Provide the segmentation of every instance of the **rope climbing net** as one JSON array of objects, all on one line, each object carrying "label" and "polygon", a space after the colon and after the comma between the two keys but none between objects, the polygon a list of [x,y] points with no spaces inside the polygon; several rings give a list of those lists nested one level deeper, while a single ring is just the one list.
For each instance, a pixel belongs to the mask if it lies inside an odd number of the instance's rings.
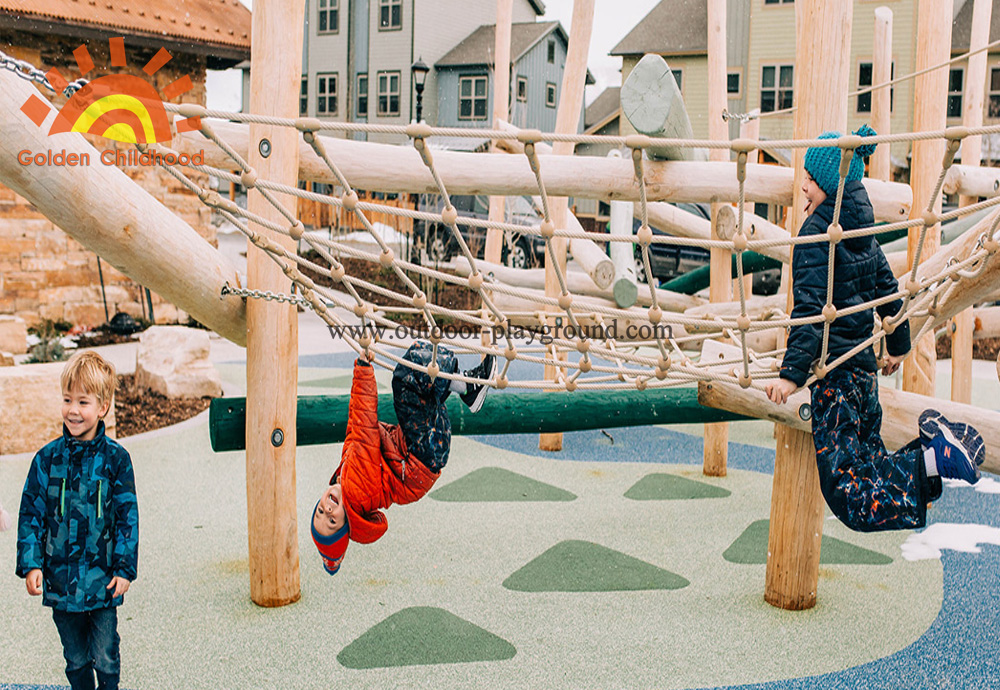
[{"label": "rope climbing net", "polygon": [[[755,350],[750,344],[755,333],[805,324],[822,324],[822,350],[809,383],[872,346],[884,357],[884,336],[906,318],[918,323],[917,340],[931,330],[940,307],[963,283],[981,275],[1000,246],[995,238],[1000,215],[995,213],[971,246],[932,271],[919,269],[928,230],[941,222],[1000,205],[1000,196],[941,215],[933,209],[963,138],[1000,132],[1000,125],[868,137],[846,136],[837,139],[767,140],[767,148],[840,147],[842,157],[833,220],[824,235],[755,239],[744,218],[748,155],[762,144],[748,139],[721,141],[544,133],[537,130],[518,131],[326,122],[311,118],[281,118],[214,110],[191,104],[164,104],[225,154],[231,169],[208,165],[161,163],[161,167],[232,224],[276,263],[296,288],[297,296],[226,287],[223,297],[275,299],[300,303],[339,331],[355,351],[367,351],[378,365],[423,367],[402,360],[401,351],[408,343],[391,337],[402,314],[419,316],[435,349],[442,341],[458,353],[495,354],[503,364],[491,386],[545,389],[648,389],[716,380],[760,389],[777,376],[783,349]],[[668,148],[729,149],[734,155],[738,194],[736,231],[731,239],[708,240],[654,234],[650,226],[646,150]],[[630,151],[641,226],[633,236],[556,228],[543,174],[542,142],[602,144]],[[944,138],[946,148],[935,190],[919,218],[845,232],[839,224],[845,181],[855,150],[863,144],[887,144]],[[456,211],[429,144],[436,137],[470,137],[517,143],[536,183],[543,218],[537,227],[465,217]],[[328,149],[324,133],[404,135],[411,141],[445,206],[439,214],[363,201]],[[810,242],[829,243],[827,293],[822,313],[792,320],[784,309],[758,310],[751,305],[743,283],[745,253]],[[834,259],[837,245],[849,238],[920,228],[912,265],[901,288],[891,295],[839,311],[833,304]],[[657,244],[729,250],[736,260],[737,309],[711,311],[695,316],[676,311],[669,291],[656,289],[649,248]],[[214,130],[210,119],[296,129],[339,188],[337,194],[320,194],[260,178],[243,155]],[[559,240],[636,243],[648,292],[637,307],[622,308],[574,294],[556,247]],[[558,285],[558,296],[533,296],[534,310],[501,308],[503,298],[523,299],[525,290],[495,277],[471,251],[459,225],[540,237]],[[445,225],[471,270],[465,277],[397,257],[369,218],[375,212]],[[379,248],[375,254],[323,233],[309,232],[280,196],[306,199],[353,213]],[[830,326],[837,318],[899,300],[904,304],[896,316],[877,322],[875,329],[852,349],[828,362]],[[254,190],[281,215],[282,223],[253,213],[195,180],[190,170]],[[478,297],[482,309],[459,310],[432,303],[413,277],[463,287]],[[405,289],[394,291],[348,272],[344,258],[372,262],[392,271]],[[547,365],[557,373],[545,379],[513,378],[510,366],[516,361]],[[314,250],[328,265],[315,263],[267,236],[278,232]],[[706,357],[696,354],[706,340],[722,339],[739,345],[730,356]],[[481,330],[483,339],[449,338],[445,320]],[[526,344],[516,337],[517,328],[535,328],[547,334],[541,343]],[[643,338],[626,340],[611,335],[617,324],[629,324]],[[140,151],[165,155],[175,152],[159,144],[135,144]],[[329,276],[337,288],[320,286],[306,272]],[[464,374],[440,375],[471,382]],[[32,74],[17,64],[19,75]]]}]

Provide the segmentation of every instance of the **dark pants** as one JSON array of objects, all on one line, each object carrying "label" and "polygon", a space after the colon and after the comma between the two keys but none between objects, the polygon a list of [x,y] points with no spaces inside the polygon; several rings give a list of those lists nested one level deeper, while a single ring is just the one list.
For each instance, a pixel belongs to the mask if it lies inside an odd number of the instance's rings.
[{"label": "dark pants", "polygon": [[[408,452],[433,472],[438,472],[446,465],[450,451],[451,425],[445,402],[450,393],[451,380],[439,377],[432,380],[427,374],[397,363],[392,380],[393,400],[397,421],[406,439]],[[420,341],[410,346],[402,359],[425,366],[431,362],[433,350],[431,343]],[[455,374],[458,370],[457,359],[451,351],[439,344],[437,362],[442,373]]]},{"label": "dark pants", "polygon": [[812,427],[822,493],[832,512],[851,529],[864,532],[919,528],[925,525],[927,502],[940,495],[940,487],[927,479],[921,442],[916,439],[892,454],[888,453],[880,435],[882,412],[879,402],[877,376],[871,372],[839,368],[811,386]]},{"label": "dark pants", "polygon": [[117,690],[120,676],[119,636],[117,632],[117,609],[112,607],[77,613],[53,610],[53,618],[61,639],[66,666],[66,674],[72,690],[94,690],[94,671],[97,675],[97,689],[102,690]]}]

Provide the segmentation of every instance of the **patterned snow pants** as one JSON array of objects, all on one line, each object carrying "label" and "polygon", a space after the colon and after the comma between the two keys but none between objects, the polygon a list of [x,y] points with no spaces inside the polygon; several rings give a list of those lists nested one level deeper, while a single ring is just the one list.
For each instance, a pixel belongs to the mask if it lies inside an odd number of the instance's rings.
[{"label": "patterned snow pants", "polygon": [[822,493],[832,512],[849,528],[863,532],[919,528],[925,525],[927,503],[940,495],[940,480],[927,480],[921,443],[916,439],[894,453],[888,453],[880,435],[882,412],[879,402],[877,377],[875,373],[839,368],[811,386],[812,428]]},{"label": "patterned snow pants", "polygon": [[[451,380],[439,376],[433,380],[425,373],[398,363],[394,370],[392,381],[393,400],[397,421],[403,432],[409,452],[433,472],[438,472],[446,465],[450,451],[451,425],[445,402],[450,393]],[[425,366],[432,361],[432,345],[425,341],[418,341],[411,345],[402,359]],[[458,373],[458,363],[454,354],[444,346],[439,345],[437,363],[443,373]]]}]

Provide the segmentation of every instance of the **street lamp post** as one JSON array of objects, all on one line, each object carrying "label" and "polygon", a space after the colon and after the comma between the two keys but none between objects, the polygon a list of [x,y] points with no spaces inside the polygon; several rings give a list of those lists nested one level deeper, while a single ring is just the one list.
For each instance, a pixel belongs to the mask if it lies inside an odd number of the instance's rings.
[{"label": "street lamp post", "polygon": [[416,119],[418,123],[422,121],[422,96],[424,88],[426,76],[430,70],[429,66],[422,61],[422,57],[418,57],[418,60],[412,64],[411,69],[416,95],[415,111]]}]

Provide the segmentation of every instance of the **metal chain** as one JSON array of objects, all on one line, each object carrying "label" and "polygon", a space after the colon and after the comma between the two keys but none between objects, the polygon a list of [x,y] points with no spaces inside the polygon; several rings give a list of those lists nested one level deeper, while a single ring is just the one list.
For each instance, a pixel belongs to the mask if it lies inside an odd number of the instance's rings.
[{"label": "metal chain", "polygon": [[[0,51],[0,68],[5,68],[23,79],[40,85],[55,93],[57,90],[49,81],[45,73],[28,62],[14,58]],[[68,84],[62,92],[66,97],[70,97],[89,83],[86,79],[80,78]]]},{"label": "metal chain", "polygon": [[275,293],[271,291],[252,290],[224,285],[221,291],[221,296],[232,295],[246,298],[248,297],[270,301],[285,302],[292,304],[300,305],[311,309],[312,305],[309,301],[301,297],[293,295],[288,295],[281,293]]}]

